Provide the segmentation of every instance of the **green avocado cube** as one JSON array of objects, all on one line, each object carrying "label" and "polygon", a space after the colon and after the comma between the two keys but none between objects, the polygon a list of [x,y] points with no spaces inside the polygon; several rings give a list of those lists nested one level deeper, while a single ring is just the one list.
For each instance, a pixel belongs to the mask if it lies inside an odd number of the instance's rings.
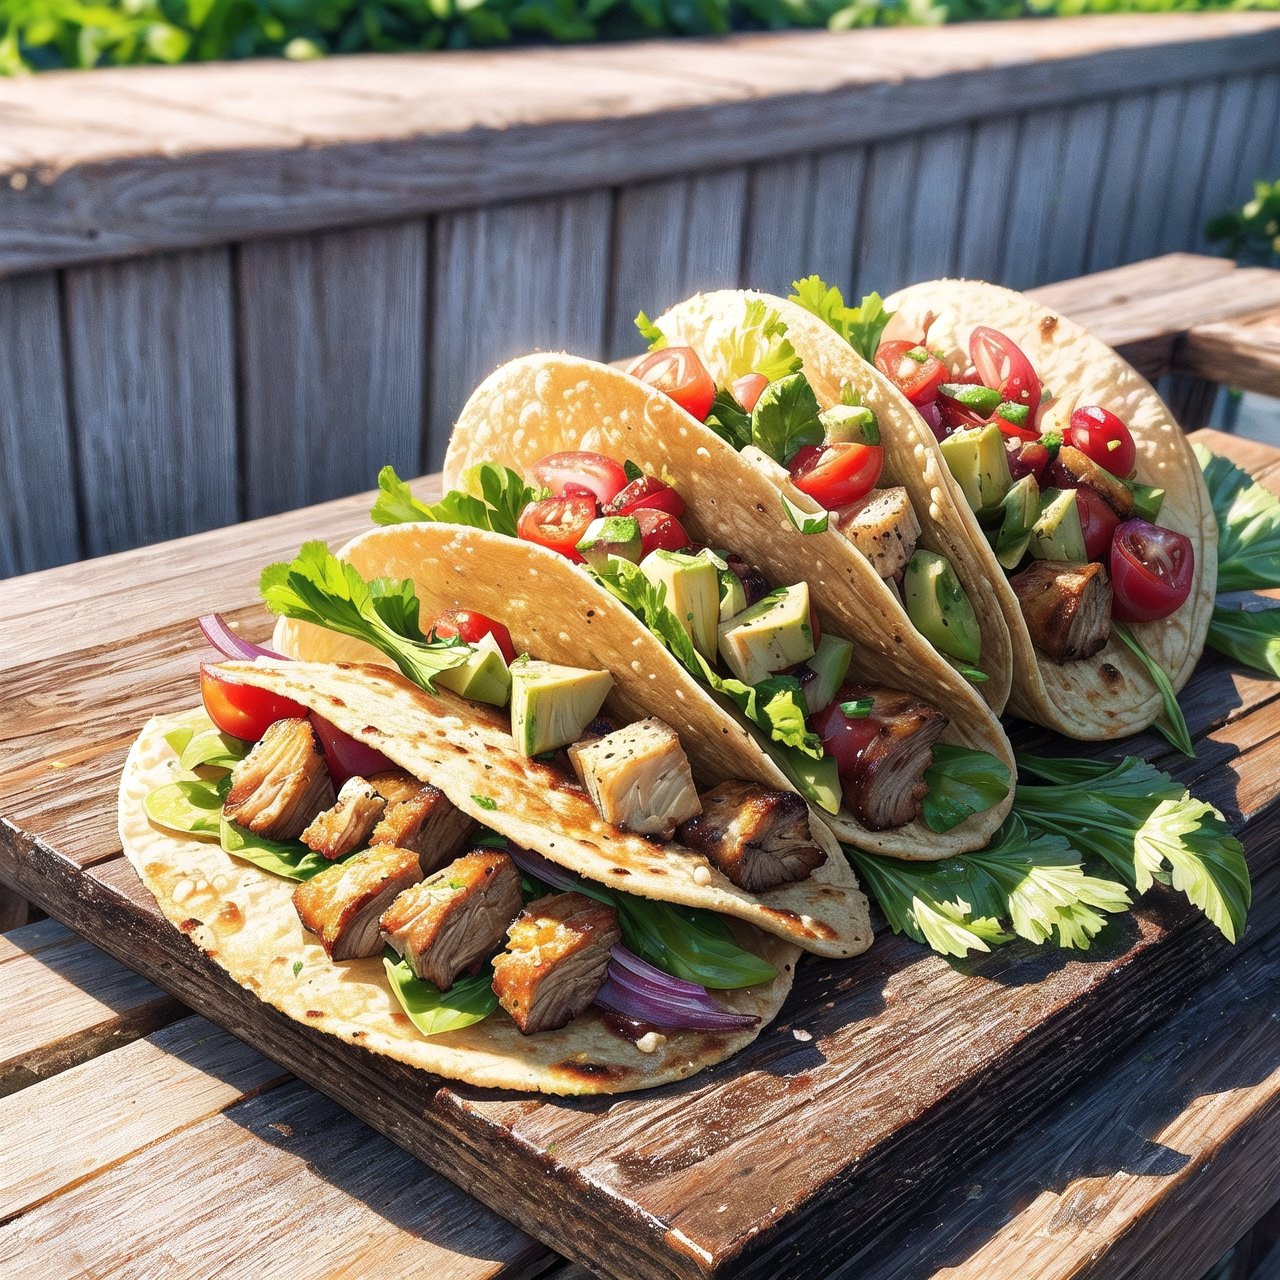
[{"label": "green avocado cube", "polygon": [[714,661],[716,650],[716,631],[720,616],[720,581],[717,567],[706,557],[667,550],[654,550],[640,562],[639,568],[654,585],[665,587],[665,606],[673,613],[691,639],[697,651],[710,661]]},{"label": "green avocado cube", "polygon": [[597,715],[614,682],[610,672],[558,665],[522,656],[510,665],[512,733],[520,752],[531,757],[569,745],[578,740],[587,726]]},{"label": "green avocado cube", "polygon": [[757,684],[773,673],[791,667],[812,657],[815,652],[811,622],[808,583],[802,582],[774,590],[753,606],[719,625],[719,654],[736,677],[749,685]]}]

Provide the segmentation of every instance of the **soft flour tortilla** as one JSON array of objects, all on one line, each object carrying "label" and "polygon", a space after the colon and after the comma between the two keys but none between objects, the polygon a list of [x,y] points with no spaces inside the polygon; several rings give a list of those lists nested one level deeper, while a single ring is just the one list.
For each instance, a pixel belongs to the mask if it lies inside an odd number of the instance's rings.
[{"label": "soft flour tortilla", "polygon": [[[681,520],[693,539],[730,548],[783,582],[808,581],[823,627],[856,643],[853,671],[858,682],[907,690],[942,710],[951,719],[943,740],[993,754],[1014,771],[1011,748],[995,716],[972,688],[915,632],[899,602],[842,536],[833,531],[804,536],[789,522],[773,480],[663,394],[617,370],[574,357],[548,354],[515,359],[490,376],[473,394],[457,422],[445,460],[445,487],[461,487],[466,469],[487,460],[523,473],[541,456],[567,449],[597,450],[672,482],[688,505]],[[647,629],[605,591],[552,552],[534,560],[528,544],[515,544],[504,583],[521,619],[542,616],[547,633],[538,656],[575,663],[584,662],[578,605],[592,599],[603,623],[600,633],[628,660],[610,665],[620,689],[665,720],[681,712],[690,722],[695,736],[682,735],[692,760],[703,763],[733,751],[726,776],[753,778],[781,788],[792,784],[736,716],[676,664]],[[836,817],[814,811],[841,839],[862,849],[916,861],[942,859],[985,846],[1010,808],[1013,789],[999,804],[940,835],[918,820],[892,831],[870,832],[844,810]],[[550,645],[558,626],[563,658]],[[488,569],[478,556],[476,584]],[[796,491],[797,505],[814,504]],[[590,594],[570,584],[583,581]]]},{"label": "soft flour tortilla", "polygon": [[[1008,630],[985,566],[973,556],[966,524],[957,517],[956,504],[968,509],[938,450],[933,434],[909,403],[874,366],[862,360],[827,324],[800,306],[778,297],[751,291],[722,290],[695,296],[668,310],[654,322],[673,344],[693,347],[721,387],[750,371],[735,354],[748,305],[760,300],[787,325],[787,337],[804,364],[802,370],[823,409],[842,403],[842,390],[850,385],[877,417],[885,463],[878,488],[901,487],[907,489],[921,527],[918,546],[944,556],[952,566],[973,607],[981,633],[981,654],[976,665],[989,679],[973,686],[998,716],[1004,709],[1010,693],[1013,653]],[[804,510],[822,511],[815,501],[795,488],[787,470],[759,450],[748,446],[741,455],[762,468],[777,487]],[[864,557],[844,539],[841,555],[861,563]],[[930,647],[916,632],[920,644]]]},{"label": "soft flour tortilla", "polygon": [[604,822],[583,790],[551,767],[524,757],[513,742],[506,713],[461,699],[446,691],[426,692],[386,667],[344,662],[259,662],[227,662],[216,668],[233,679],[286,696],[315,711],[352,736],[378,749],[396,764],[440,789],[458,809],[516,843],[574,872],[630,894],[713,911],[746,921],[814,953],[841,958],[860,953],[872,943],[867,901],[844,857],[832,846],[825,864],[808,878],[755,895],[739,888],[709,864],[704,856],[675,844],[660,845]]},{"label": "soft flour tortilla", "polygon": [[645,1088],[683,1079],[747,1046],[776,1014],[791,987],[799,951],[785,941],[734,921],[730,924],[738,943],[777,967],[776,979],[748,990],[717,992],[716,999],[732,1011],[754,1014],[762,1020],[754,1030],[730,1033],[672,1031],[653,1053],[642,1053],[630,1040],[609,1030],[600,1012],[592,1008],[563,1029],[524,1037],[501,1009],[471,1027],[432,1037],[421,1036],[398,1006],[388,986],[381,958],[334,964],[313,936],[304,931],[290,900],[295,884],[232,858],[214,842],[185,837],[151,825],[142,806],[150,791],[183,775],[163,735],[186,717],[173,716],[150,720],[126,760],[119,795],[119,829],[123,850],[167,918],[237,982],[294,1020],[371,1051],[448,1078],[486,1087],[560,1094],[610,1094]]},{"label": "soft flour tortilla", "polygon": [[[1022,294],[980,282],[941,280],[912,286],[888,298],[886,305],[896,313],[884,337],[919,337],[929,316],[928,343],[953,369],[968,364],[968,338],[976,325],[988,325],[1006,334],[1021,347],[1057,399],[1045,408],[1041,427],[1062,430],[1077,405],[1100,405],[1117,414],[1128,426],[1137,446],[1137,479],[1167,490],[1157,522],[1189,537],[1196,557],[1196,576],[1189,599],[1170,618],[1132,626],[1147,653],[1166,671],[1175,690],[1185,685],[1202,652],[1213,607],[1217,573],[1217,527],[1202,475],[1184,434],[1150,384],[1100,339]],[[1121,642],[1113,640],[1094,658],[1062,665],[1042,658],[1033,645],[1015,595],[968,506],[960,496],[953,505],[966,526],[974,557],[989,577],[1012,638],[1014,658],[1010,710],[1073,738],[1106,740],[1132,734],[1150,725],[1162,711],[1162,699],[1142,665]],[[944,469],[937,445],[928,451]]]}]

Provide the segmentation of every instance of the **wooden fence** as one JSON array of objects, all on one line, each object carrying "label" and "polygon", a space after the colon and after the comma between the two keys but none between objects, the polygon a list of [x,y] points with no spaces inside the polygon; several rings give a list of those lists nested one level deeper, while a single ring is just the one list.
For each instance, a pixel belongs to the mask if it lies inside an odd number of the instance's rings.
[{"label": "wooden fence", "polygon": [[1028,286],[1173,250],[1201,248],[1205,217],[1246,198],[1253,178],[1280,173],[1280,14],[1054,20],[917,30],[741,36],[724,40],[63,74],[0,84],[0,574],[23,572],[255,517],[369,487],[383,462],[412,475],[438,465],[451,421],[471,388],[503,358],[541,346],[613,358],[638,346],[630,319],[701,288],[739,282],[782,291],[796,275],[816,271],[854,295],[948,272]]}]

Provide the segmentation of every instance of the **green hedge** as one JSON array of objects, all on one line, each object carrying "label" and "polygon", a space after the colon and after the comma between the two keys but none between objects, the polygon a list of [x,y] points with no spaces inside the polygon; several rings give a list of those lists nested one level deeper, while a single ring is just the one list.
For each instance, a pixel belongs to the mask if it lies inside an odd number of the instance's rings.
[{"label": "green hedge", "polygon": [[929,24],[966,20],[1081,13],[1223,9],[1280,9],[1280,0],[938,0],[663,0],[97,0],[0,0],[0,74],[58,68],[222,60],[270,55],[301,59],[346,52],[417,50],[506,44],[614,40],[667,34],[691,35],[743,30],[824,27],[839,29],[888,24]]}]

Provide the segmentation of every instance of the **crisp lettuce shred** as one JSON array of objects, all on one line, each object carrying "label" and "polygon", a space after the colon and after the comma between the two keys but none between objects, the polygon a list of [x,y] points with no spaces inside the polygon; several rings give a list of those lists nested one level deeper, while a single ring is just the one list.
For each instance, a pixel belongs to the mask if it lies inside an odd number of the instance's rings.
[{"label": "crisp lettuce shred", "polygon": [[880,295],[876,293],[864,296],[859,307],[846,307],[840,288],[826,284],[817,274],[793,282],[789,300],[801,306],[826,323],[858,352],[863,359],[872,363],[884,330],[893,313],[886,310]]},{"label": "crisp lettuce shred", "polygon": [[463,489],[450,491],[436,504],[424,504],[413,495],[409,486],[390,465],[383,467],[378,478],[380,492],[370,512],[373,523],[383,525],[410,522],[439,522],[489,530],[515,538],[519,515],[527,504],[549,496],[549,490],[527,485],[515,471],[488,463],[480,463],[463,474]]},{"label": "crisp lettuce shred", "polygon": [[719,366],[721,376],[726,383],[750,373],[759,373],[771,382],[801,371],[802,362],[786,335],[786,325],[775,309],[769,309],[762,298],[747,300],[741,319],[729,333],[711,341],[712,349],[703,353],[708,359],[709,366]]},{"label": "crisp lettuce shred", "polygon": [[668,344],[667,338],[642,309],[634,318],[634,323],[641,337],[646,343],[649,351],[655,351],[665,348]]},{"label": "crisp lettuce shred", "polygon": [[292,562],[271,564],[262,571],[259,586],[263,601],[274,614],[312,623],[372,644],[394,662],[404,676],[425,689],[434,691],[434,676],[463,664],[473,650],[458,640],[427,641],[419,626],[419,602],[411,580],[377,579],[366,582],[352,565],[337,559],[320,540],[306,543]]},{"label": "crisp lettuce shred", "polygon": [[815,515],[803,510],[785,494],[781,494],[782,507],[792,525],[802,534],[812,535],[824,532],[828,529],[830,512],[824,511]]},{"label": "crisp lettuce shred", "polygon": [[816,396],[807,379],[800,373],[793,373],[770,382],[761,393],[751,415],[751,443],[781,464],[786,465],[802,447],[821,443],[824,437],[824,429],[819,417],[820,409]]}]

